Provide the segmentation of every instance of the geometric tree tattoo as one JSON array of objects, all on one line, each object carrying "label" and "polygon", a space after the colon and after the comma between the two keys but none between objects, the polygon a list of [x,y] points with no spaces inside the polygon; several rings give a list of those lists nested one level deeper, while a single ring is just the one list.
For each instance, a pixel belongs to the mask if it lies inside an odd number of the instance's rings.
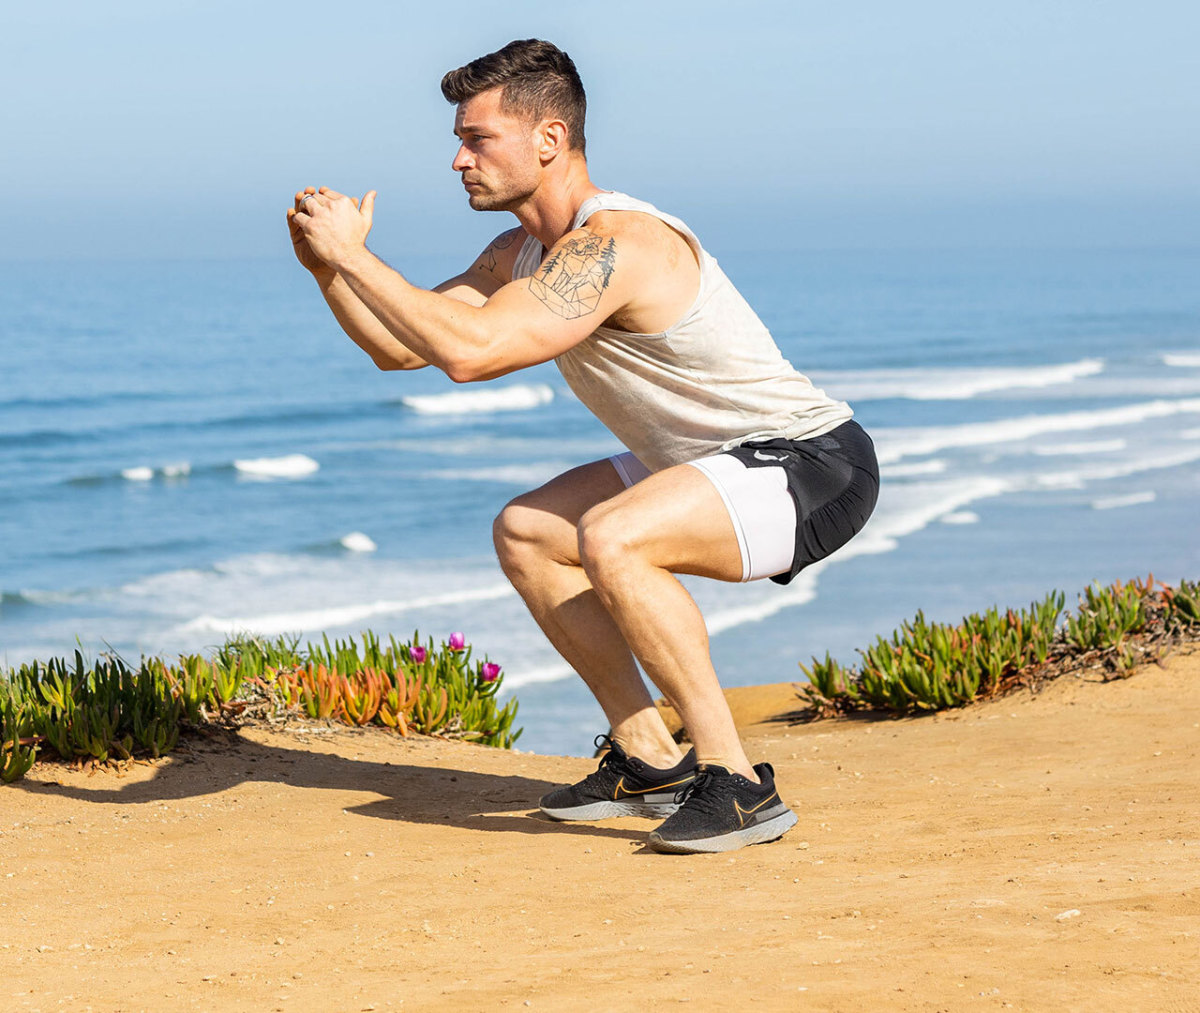
[{"label": "geometric tree tattoo", "polygon": [[565,319],[575,319],[595,311],[615,269],[615,240],[611,238],[606,241],[600,236],[587,231],[584,236],[569,239],[543,263],[537,275],[530,278],[530,291],[550,309]]}]

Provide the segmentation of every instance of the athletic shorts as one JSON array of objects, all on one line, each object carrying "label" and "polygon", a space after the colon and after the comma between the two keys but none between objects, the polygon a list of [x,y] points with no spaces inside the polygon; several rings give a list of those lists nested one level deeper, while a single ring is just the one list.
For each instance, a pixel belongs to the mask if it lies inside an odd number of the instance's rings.
[{"label": "athletic shorts", "polygon": [[[721,453],[687,463],[706,474],[723,499],[736,533],[741,554],[743,582],[768,577],[776,583],[788,584],[803,568],[839,549],[864,526],[876,503],[879,483],[878,468],[871,439],[856,421],[849,420],[825,435],[806,440],[775,439],[749,442]],[[609,458],[627,488],[652,473],[630,452]]]}]

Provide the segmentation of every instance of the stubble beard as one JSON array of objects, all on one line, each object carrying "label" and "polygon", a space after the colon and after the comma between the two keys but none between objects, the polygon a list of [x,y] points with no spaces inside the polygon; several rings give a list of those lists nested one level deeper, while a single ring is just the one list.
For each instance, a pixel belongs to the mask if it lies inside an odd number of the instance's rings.
[{"label": "stubble beard", "polygon": [[524,203],[534,192],[533,188],[511,184],[503,189],[487,189],[480,192],[469,194],[468,201],[471,208],[477,211],[513,211]]}]

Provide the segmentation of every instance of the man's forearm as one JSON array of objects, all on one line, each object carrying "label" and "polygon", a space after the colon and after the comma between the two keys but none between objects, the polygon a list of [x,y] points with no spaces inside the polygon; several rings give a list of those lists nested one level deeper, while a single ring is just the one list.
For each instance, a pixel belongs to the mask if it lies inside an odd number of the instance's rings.
[{"label": "man's forearm", "polygon": [[355,293],[345,279],[331,269],[314,274],[323,296],[341,327],[352,340],[367,353],[380,369],[414,369],[429,363],[399,341]]},{"label": "man's forearm", "polygon": [[492,341],[480,318],[481,308],[415,286],[364,248],[361,253],[339,267],[339,276],[370,313],[416,357],[441,369],[455,380],[474,379],[471,368]]}]

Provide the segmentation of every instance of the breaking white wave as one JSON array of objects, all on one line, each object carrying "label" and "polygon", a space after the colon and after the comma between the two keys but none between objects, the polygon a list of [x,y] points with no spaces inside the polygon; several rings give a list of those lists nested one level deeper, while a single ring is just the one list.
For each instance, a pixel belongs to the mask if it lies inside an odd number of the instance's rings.
[{"label": "breaking white wave", "polygon": [[345,548],[351,551],[358,552],[373,552],[377,550],[377,544],[369,536],[362,532],[356,531],[348,534],[339,539],[339,543]]},{"label": "breaking white wave", "polygon": [[318,462],[303,454],[292,454],[274,458],[240,459],[234,461],[233,466],[242,475],[257,478],[300,478],[311,474],[320,469]]},{"label": "breaking white wave", "polygon": [[948,464],[945,460],[936,458],[927,461],[904,464],[890,464],[881,466],[881,473],[883,477],[889,478],[922,476],[944,473]]},{"label": "breaking white wave", "polygon": [[123,478],[129,481],[140,482],[145,482],[149,481],[153,478],[154,472],[152,468],[145,466],[139,466],[123,469],[119,472]]},{"label": "breaking white wave", "polygon": [[351,625],[376,616],[397,614],[422,609],[502,598],[516,593],[511,585],[506,583],[482,588],[468,589],[401,600],[380,600],[316,609],[271,613],[238,617],[200,616],[182,625],[181,631],[185,633],[218,633],[226,636],[242,632],[271,636],[290,633],[321,632],[332,628]]},{"label": "breaking white wave", "polygon": [[1033,447],[1033,453],[1038,456],[1073,456],[1087,454],[1116,452],[1127,448],[1127,441],[1122,438],[1113,440],[1055,444],[1047,446]]},{"label": "breaking white wave", "polygon": [[1144,491],[1130,494],[1099,498],[1092,501],[1091,505],[1093,509],[1100,510],[1114,509],[1154,502],[1157,494],[1153,491]]},{"label": "breaking white wave", "polygon": [[852,402],[899,398],[913,400],[965,400],[980,394],[1012,389],[1040,388],[1065,384],[1104,372],[1104,359],[1088,358],[1070,363],[1031,367],[955,367],[920,369],[896,369],[822,373],[817,385],[832,391],[839,397]]},{"label": "breaking white wave", "polygon": [[484,388],[430,395],[412,395],[401,398],[403,404],[417,413],[437,415],[526,410],[551,402],[555,396],[553,388],[546,384],[518,384],[499,388]]},{"label": "breaking white wave", "polygon": [[1006,444],[1044,434],[1058,432],[1080,432],[1110,426],[1125,426],[1152,419],[1187,413],[1200,414],[1200,399],[1160,400],[1112,408],[1047,415],[1032,415],[956,426],[873,429],[872,434],[880,463],[890,464],[909,456],[921,456],[949,449]]},{"label": "breaking white wave", "polygon": [[470,469],[447,469],[425,472],[422,477],[434,479],[491,482],[529,487],[540,486],[574,466],[571,462],[560,461]]},{"label": "breaking white wave", "polygon": [[1089,482],[1117,479],[1146,471],[1177,467],[1200,460],[1200,449],[1163,452],[1149,452],[1135,459],[1108,465],[1099,465],[1032,476],[1032,482],[1035,487],[1070,489],[1082,488]]},{"label": "breaking white wave", "polygon": [[1200,352],[1186,352],[1184,353],[1165,353],[1161,355],[1161,359],[1164,364],[1171,367],[1194,368],[1200,368]]},{"label": "breaking white wave", "polygon": [[979,515],[972,511],[957,511],[943,515],[940,519],[940,523],[951,525],[962,525],[978,523],[980,519]]}]

